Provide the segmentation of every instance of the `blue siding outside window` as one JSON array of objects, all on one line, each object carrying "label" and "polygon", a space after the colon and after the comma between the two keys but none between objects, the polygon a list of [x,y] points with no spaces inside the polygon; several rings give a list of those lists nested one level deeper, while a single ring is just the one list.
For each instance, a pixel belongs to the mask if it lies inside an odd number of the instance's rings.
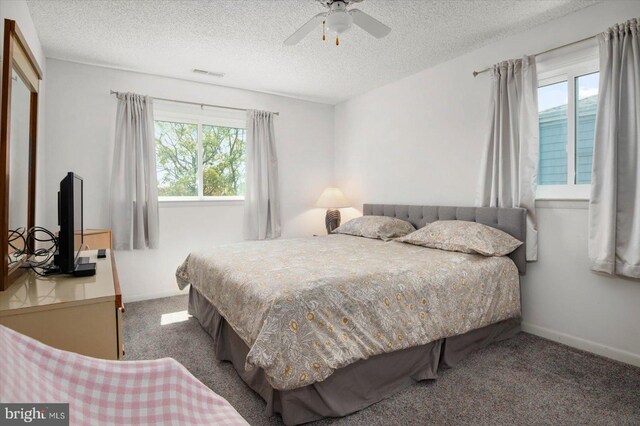
[{"label": "blue siding outside window", "polygon": [[567,105],[560,106],[548,109],[539,113],[539,136],[540,140],[539,153],[539,160],[538,183],[541,185],[567,184],[567,152],[566,148],[567,142]]},{"label": "blue siding outside window", "polygon": [[[539,135],[540,139],[538,185],[546,185],[567,184],[567,106],[563,105],[539,112]],[[576,184],[589,184],[591,180],[591,168],[597,101],[597,95],[580,100],[576,121]]]},{"label": "blue siding outside window", "polygon": [[576,124],[576,184],[591,184],[592,162],[594,137],[597,106],[597,94],[578,101]]}]

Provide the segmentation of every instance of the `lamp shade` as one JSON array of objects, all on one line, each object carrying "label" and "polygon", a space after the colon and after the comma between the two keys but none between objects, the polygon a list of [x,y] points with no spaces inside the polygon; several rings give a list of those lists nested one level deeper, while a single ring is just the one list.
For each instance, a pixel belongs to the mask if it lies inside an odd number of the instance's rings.
[{"label": "lamp shade", "polygon": [[317,207],[330,208],[341,208],[348,207],[349,203],[340,189],[336,188],[326,188],[323,192],[316,203]]}]

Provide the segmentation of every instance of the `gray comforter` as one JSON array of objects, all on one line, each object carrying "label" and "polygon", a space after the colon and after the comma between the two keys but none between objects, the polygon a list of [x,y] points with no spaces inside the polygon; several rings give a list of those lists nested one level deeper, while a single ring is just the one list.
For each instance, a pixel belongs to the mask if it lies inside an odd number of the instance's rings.
[{"label": "gray comforter", "polygon": [[375,355],[428,343],[435,340],[459,334],[520,315],[519,276],[515,264],[507,257],[490,257],[431,249],[404,244],[344,235],[241,243],[218,246],[208,250],[191,253],[176,272],[180,289],[190,284],[209,300],[250,348],[246,361],[246,368],[262,367],[273,387],[282,390],[294,389],[324,380],[336,369]]}]

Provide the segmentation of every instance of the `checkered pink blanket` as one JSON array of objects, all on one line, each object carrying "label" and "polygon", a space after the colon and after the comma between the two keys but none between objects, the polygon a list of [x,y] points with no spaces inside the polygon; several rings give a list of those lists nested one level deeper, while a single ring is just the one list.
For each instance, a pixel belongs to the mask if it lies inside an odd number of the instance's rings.
[{"label": "checkered pink blanket", "polygon": [[4,403],[18,402],[25,403],[69,403],[70,424],[77,425],[116,424],[121,425],[156,425],[161,424],[184,425],[248,425],[245,421],[225,399],[217,395],[194,377],[178,362],[169,358],[146,361],[110,361],[97,359],[55,349],[0,325],[0,401]]}]

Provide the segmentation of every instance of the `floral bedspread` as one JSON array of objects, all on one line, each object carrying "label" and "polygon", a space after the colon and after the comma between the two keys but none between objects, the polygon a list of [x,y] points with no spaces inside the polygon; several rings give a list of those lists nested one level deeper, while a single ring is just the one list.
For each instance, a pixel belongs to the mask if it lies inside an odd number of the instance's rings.
[{"label": "floral bedspread", "polygon": [[507,257],[490,257],[431,249],[406,244],[344,235],[251,242],[223,245],[207,250],[191,253],[176,272],[180,289],[190,284],[209,300],[250,348],[246,361],[246,368],[260,367],[264,369],[272,386],[281,390],[293,389],[324,380],[337,369],[371,356],[429,343],[435,340],[460,334],[520,315],[519,275],[515,264]]}]

